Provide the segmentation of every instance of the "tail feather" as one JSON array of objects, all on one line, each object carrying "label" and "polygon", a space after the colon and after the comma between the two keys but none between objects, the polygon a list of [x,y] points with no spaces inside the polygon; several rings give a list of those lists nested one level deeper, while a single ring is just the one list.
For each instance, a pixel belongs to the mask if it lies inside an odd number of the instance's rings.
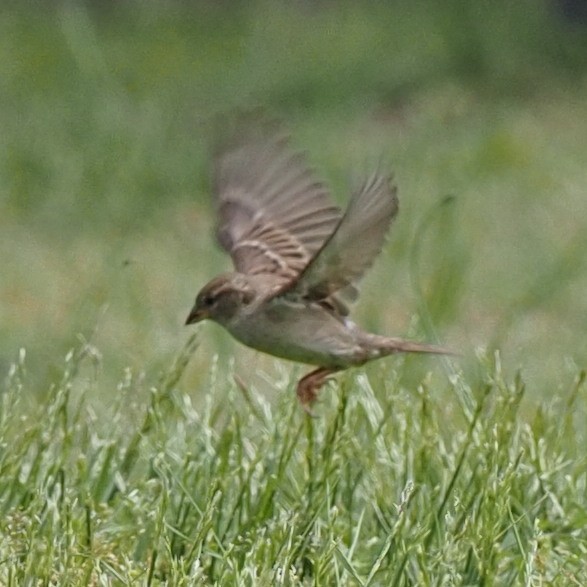
[{"label": "tail feather", "polygon": [[373,334],[368,334],[365,343],[365,347],[369,349],[370,354],[381,357],[396,353],[422,353],[451,355],[457,355],[459,354],[441,346],[396,338],[387,337]]}]

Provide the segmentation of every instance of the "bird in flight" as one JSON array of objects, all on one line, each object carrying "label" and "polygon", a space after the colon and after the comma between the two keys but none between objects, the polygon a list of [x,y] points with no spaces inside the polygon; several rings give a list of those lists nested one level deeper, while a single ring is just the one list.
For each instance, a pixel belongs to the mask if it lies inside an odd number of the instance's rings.
[{"label": "bird in flight", "polygon": [[309,412],[319,389],[330,376],[338,371],[399,352],[452,354],[442,347],[365,332],[350,320],[348,303],[358,296],[357,283],[380,251],[391,222],[398,212],[397,189],[389,174],[373,172],[352,195],[344,213],[332,202],[325,186],[315,178],[303,155],[291,149],[287,135],[278,125],[258,122],[240,129],[214,159],[213,192],[217,215],[216,239],[231,257],[235,271],[219,274],[202,288],[186,321],[190,325],[208,318],[217,322],[243,344],[271,355],[318,367],[297,382],[297,395],[304,409]]}]

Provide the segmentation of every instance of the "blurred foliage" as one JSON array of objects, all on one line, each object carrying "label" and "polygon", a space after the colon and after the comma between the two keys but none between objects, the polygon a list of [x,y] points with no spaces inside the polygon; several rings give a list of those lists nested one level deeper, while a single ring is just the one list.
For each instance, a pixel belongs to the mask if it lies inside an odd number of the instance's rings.
[{"label": "blurred foliage", "polygon": [[[77,219],[80,207],[92,223],[116,218],[130,223],[158,210],[160,199],[190,193],[205,175],[202,154],[212,118],[236,107],[260,104],[297,118],[397,112],[409,104],[413,96],[453,81],[500,100],[523,98],[544,90],[543,85],[574,85],[587,65],[587,35],[584,29],[571,26],[552,5],[530,1],[463,2],[459,0],[440,3],[422,0],[414,2],[102,2],[36,2],[4,3],[0,8],[0,63],[2,119],[1,195],[14,213],[28,215],[33,211],[58,227],[68,220],[67,208]],[[493,156],[509,158],[508,145],[495,143]]]},{"label": "blurred foliage", "polygon": [[[502,346],[507,366],[523,365],[547,393],[571,376],[587,349],[581,333],[587,325],[585,262],[585,172],[587,29],[554,2],[371,1],[367,2],[40,2],[26,1],[0,4],[0,370],[6,369],[20,346],[28,348],[28,368],[51,379],[53,361],[82,338],[94,341],[104,353],[103,368],[116,382],[123,368],[165,363],[177,347],[184,316],[198,287],[229,262],[212,245],[209,197],[209,146],[220,121],[235,109],[260,106],[285,119],[322,177],[327,177],[340,204],[348,191],[348,180],[380,160],[391,161],[400,187],[401,213],[382,257],[366,281],[357,319],[372,330],[439,339],[466,351],[481,346]],[[237,350],[214,326],[206,326],[208,341],[194,370],[205,368],[216,350],[226,359]],[[274,368],[256,355],[246,368],[256,372]]]}]

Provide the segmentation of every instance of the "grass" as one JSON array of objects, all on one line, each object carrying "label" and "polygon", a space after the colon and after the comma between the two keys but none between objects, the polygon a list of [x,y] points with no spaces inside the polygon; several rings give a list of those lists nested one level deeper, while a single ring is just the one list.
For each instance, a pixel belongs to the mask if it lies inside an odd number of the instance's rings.
[{"label": "grass", "polygon": [[87,401],[100,382],[93,374],[96,350],[84,345],[67,356],[61,379],[40,406],[14,421],[27,380],[23,363],[13,366],[2,398],[0,470],[1,519],[0,576],[3,584],[121,584],[390,585],[419,584],[582,585],[585,581],[585,435],[573,422],[573,413],[585,400],[584,373],[560,398],[540,405],[530,419],[521,419],[520,406],[527,388],[520,376],[510,383],[503,379],[498,356],[482,360],[487,380],[474,390],[456,375],[446,391],[454,402],[440,401],[432,381],[425,381],[413,392],[401,385],[405,366],[400,364],[391,378],[386,370],[345,374],[337,394],[329,390],[319,419],[308,418],[293,401],[292,381],[281,380],[280,399],[275,405],[256,393],[241,395],[228,374],[213,365],[205,380],[209,398],[201,409],[194,409],[192,397],[177,388],[196,346],[194,336],[171,368],[156,381],[142,381],[129,372],[119,386],[115,403],[101,419]]},{"label": "grass", "polygon": [[[584,585],[587,543],[585,341],[587,241],[585,237],[586,35],[578,23],[565,22],[550,4],[496,2],[464,7],[456,0],[440,6],[429,2],[320,5],[143,3],[5,3],[0,8],[0,200],[0,578],[2,585]],[[218,115],[258,103],[281,116],[342,205],[351,178],[382,160],[390,161],[399,185],[401,210],[387,245],[363,285],[356,321],[374,331],[441,342],[464,352],[459,360],[415,357],[391,358],[342,374],[324,390],[316,419],[306,418],[295,402],[294,385],[303,369],[239,347],[214,325],[205,324],[194,333],[181,327],[198,288],[229,262],[212,244],[207,149]]]}]

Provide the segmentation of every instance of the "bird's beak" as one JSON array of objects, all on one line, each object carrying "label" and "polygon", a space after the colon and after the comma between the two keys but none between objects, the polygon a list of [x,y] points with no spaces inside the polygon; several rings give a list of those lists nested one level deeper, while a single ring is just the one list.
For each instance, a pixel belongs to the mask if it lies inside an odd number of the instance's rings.
[{"label": "bird's beak", "polygon": [[209,317],[207,312],[205,310],[194,307],[190,312],[184,325],[188,325],[196,323]]}]

